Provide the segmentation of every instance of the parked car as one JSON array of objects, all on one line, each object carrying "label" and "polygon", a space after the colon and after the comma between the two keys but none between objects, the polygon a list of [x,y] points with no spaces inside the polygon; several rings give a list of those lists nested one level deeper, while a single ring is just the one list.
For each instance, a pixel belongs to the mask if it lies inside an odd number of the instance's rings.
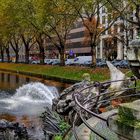
[{"label": "parked car", "polygon": [[[107,65],[105,60],[103,59],[96,59],[96,65],[100,67],[105,66]],[[90,61],[86,61],[84,64],[84,66],[92,66],[92,60],[88,60]]]},{"label": "parked car", "polygon": [[85,62],[84,61],[84,66],[91,66],[92,65],[92,61],[90,60]]},{"label": "parked car", "polygon": [[113,62],[113,64],[115,67],[122,68],[129,68],[129,64],[128,60],[121,60]]},{"label": "parked car", "polygon": [[56,62],[54,61],[59,59],[51,59],[45,64],[52,65],[53,62]]},{"label": "parked car", "polygon": [[96,61],[96,63],[100,62],[104,59],[97,58]]},{"label": "parked car", "polygon": [[127,60],[122,60],[121,64],[122,62],[122,67],[125,68],[129,68],[130,66],[129,65],[129,61]]},{"label": "parked car", "polygon": [[51,59],[46,59],[44,60],[45,64],[49,64],[51,61]]},{"label": "parked car", "polygon": [[114,59],[111,63],[114,65],[116,63],[120,63],[121,60],[118,60]]},{"label": "parked car", "polygon": [[39,64],[40,62],[40,60],[35,60],[31,61],[31,64]]},{"label": "parked car", "polygon": [[98,67],[106,67],[107,65],[106,61],[104,60],[102,60],[96,63],[97,68]]},{"label": "parked car", "polygon": [[74,59],[68,59],[65,61],[65,65],[73,65],[74,63]]},{"label": "parked car", "polygon": [[53,59],[52,65],[59,65],[60,64],[60,60],[59,59],[55,59],[54,61]]},{"label": "parked car", "polygon": [[92,60],[92,56],[79,56],[75,58],[74,61],[74,65],[85,65],[83,64],[87,61],[91,61]]}]

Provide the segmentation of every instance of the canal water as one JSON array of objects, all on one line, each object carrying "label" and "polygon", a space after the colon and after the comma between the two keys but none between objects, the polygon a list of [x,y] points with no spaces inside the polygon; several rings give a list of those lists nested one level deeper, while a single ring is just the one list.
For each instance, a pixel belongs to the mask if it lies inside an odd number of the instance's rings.
[{"label": "canal water", "polygon": [[27,127],[29,136],[33,140],[43,140],[44,136],[42,128],[42,123],[39,116],[41,115],[41,113],[45,111],[45,107],[47,106],[47,107],[51,108],[52,103],[52,99],[59,96],[59,95],[66,87],[70,86],[69,84],[57,82],[52,80],[47,80],[39,78],[31,77],[23,75],[11,73],[0,71],[0,117],[1,121],[3,119],[7,120],[11,122],[18,122],[23,125]]}]

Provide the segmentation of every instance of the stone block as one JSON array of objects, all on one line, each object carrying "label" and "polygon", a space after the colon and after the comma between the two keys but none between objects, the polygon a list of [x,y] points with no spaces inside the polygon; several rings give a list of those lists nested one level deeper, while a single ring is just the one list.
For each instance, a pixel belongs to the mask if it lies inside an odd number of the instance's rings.
[{"label": "stone block", "polygon": [[119,105],[118,112],[119,117],[123,120],[133,120],[140,121],[140,100],[137,100],[137,101],[129,103],[126,103]]},{"label": "stone block", "polygon": [[124,140],[124,138],[128,139],[137,140],[140,138],[140,122],[135,120],[123,120],[120,118],[118,117],[120,116],[113,116],[115,117],[111,117],[109,120],[109,125],[110,129],[114,131],[116,133],[123,137]]}]

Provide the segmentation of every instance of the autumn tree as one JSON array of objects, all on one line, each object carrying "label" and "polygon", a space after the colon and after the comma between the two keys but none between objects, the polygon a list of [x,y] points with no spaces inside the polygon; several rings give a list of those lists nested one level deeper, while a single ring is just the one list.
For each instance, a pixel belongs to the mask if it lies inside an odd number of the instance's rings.
[{"label": "autumn tree", "polygon": [[[95,49],[98,44],[100,36],[112,26],[119,16],[119,14],[113,14],[113,9],[109,7],[108,9],[107,4],[108,3],[104,0],[86,0],[84,1],[80,0],[76,0],[78,1],[72,0],[74,1],[69,1],[69,2],[75,9],[79,16],[79,17],[83,23],[83,25],[86,29],[86,38],[90,47],[91,47],[92,65],[95,66],[96,64],[96,53]],[[111,17],[112,15],[110,22],[108,19],[108,23],[107,26],[102,24],[100,21],[100,12],[102,8],[106,8],[106,12],[107,12],[111,13]],[[79,6],[77,8],[77,5],[80,5],[81,6],[79,9]],[[77,4],[74,3],[75,1]]]}]

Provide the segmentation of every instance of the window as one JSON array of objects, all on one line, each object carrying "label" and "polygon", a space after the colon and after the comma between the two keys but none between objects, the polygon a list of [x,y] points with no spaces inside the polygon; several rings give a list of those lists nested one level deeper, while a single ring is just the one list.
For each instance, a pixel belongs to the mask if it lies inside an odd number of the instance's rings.
[{"label": "window", "polygon": [[105,24],[106,22],[106,17],[104,16],[102,16],[102,24]]},{"label": "window", "polygon": [[105,7],[102,7],[102,13],[105,13],[106,11]]},{"label": "window", "polygon": [[83,22],[81,20],[80,22],[76,22],[75,24],[75,28],[79,28],[83,27]]}]

